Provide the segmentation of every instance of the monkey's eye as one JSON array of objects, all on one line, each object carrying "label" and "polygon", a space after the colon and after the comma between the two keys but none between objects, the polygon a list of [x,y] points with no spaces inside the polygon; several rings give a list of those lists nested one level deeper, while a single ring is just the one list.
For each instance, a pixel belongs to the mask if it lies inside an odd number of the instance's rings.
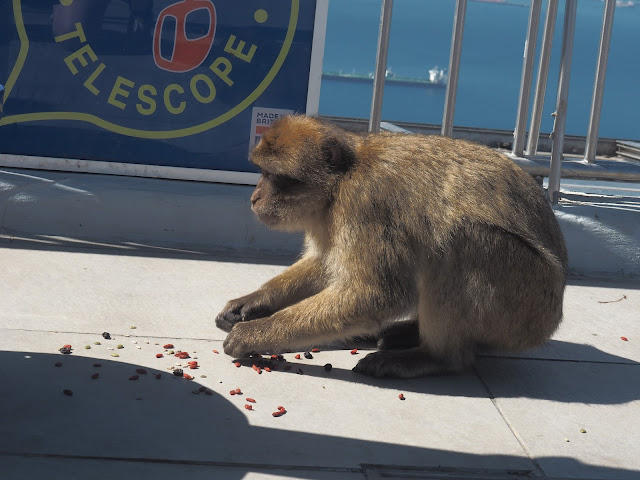
[{"label": "monkey's eye", "polygon": [[265,170],[261,169],[261,173],[264,178],[268,181],[274,184],[275,187],[281,190],[286,190],[296,186],[302,184],[302,181],[289,176],[278,174],[274,174]]}]

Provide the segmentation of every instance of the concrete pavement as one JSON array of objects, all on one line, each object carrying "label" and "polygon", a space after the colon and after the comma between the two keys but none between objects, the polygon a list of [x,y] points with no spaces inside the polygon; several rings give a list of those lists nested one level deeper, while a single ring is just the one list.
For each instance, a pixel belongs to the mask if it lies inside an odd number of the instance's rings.
[{"label": "concrete pavement", "polygon": [[[574,275],[566,291],[565,320],[549,345],[522,355],[483,354],[474,369],[463,374],[410,380],[377,380],[353,373],[351,369],[367,351],[363,344],[355,356],[346,348],[323,347],[309,359],[294,359],[295,351],[260,375],[249,366],[236,367],[221,350],[225,333],[216,328],[212,320],[228,299],[247,293],[285,268],[289,259],[209,254],[145,246],[88,243],[35,235],[19,239],[12,235],[0,238],[0,380],[0,468],[3,478],[167,479],[187,475],[191,478],[301,479],[506,479],[535,478],[640,479],[640,284],[637,279],[602,280]],[[162,347],[169,342],[199,362],[199,369],[192,370]],[[194,379],[177,378],[170,369],[178,362]],[[73,353],[64,356],[57,349],[71,343]],[[287,408],[284,416],[271,416],[278,406]],[[238,387],[242,395],[229,395]],[[113,339],[101,337],[106,330]]]}]

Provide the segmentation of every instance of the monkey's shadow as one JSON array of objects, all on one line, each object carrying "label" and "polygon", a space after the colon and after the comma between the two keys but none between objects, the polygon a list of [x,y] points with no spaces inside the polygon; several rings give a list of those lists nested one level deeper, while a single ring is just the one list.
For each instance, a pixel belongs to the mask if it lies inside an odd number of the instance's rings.
[{"label": "monkey's shadow", "polygon": [[[479,353],[474,369],[465,372],[412,379],[374,378],[342,368],[334,368],[327,373],[323,366],[303,365],[304,374],[402,391],[447,396],[541,399],[566,403],[583,403],[607,405],[623,404],[640,399],[640,390],[635,383],[628,381],[629,375],[638,371],[639,362],[607,353],[593,346],[556,340],[551,340],[543,347],[518,355],[489,351]],[[476,382],[467,380],[474,375],[484,387],[479,389]],[[279,373],[296,374],[296,368]],[[364,354],[369,353],[365,350],[360,351]]]},{"label": "monkey's shadow", "polygon": [[[73,473],[84,470],[89,478],[139,478],[168,479],[187,474],[191,478],[220,478],[240,480],[252,472],[266,477],[270,471],[286,477],[319,480],[329,478],[328,472],[355,474],[388,465],[413,465],[419,478],[436,478],[419,474],[425,469],[433,473],[435,467],[440,472],[458,468],[502,469],[523,470],[517,478],[528,478],[534,468],[523,455],[480,454],[354,438],[339,429],[332,435],[293,430],[274,420],[272,427],[253,425],[230,398],[217,393],[192,395],[192,391],[199,391],[200,384],[151,368],[135,382],[127,379],[140,366],[100,359],[101,368],[94,367],[95,358],[81,356],[12,351],[1,351],[0,404],[3,416],[0,425],[0,469],[7,478],[80,478]],[[375,380],[338,368],[326,373],[321,366],[304,365],[305,372],[346,381],[355,381],[440,395],[480,396],[478,386],[463,380],[465,375],[404,380]],[[624,468],[584,464],[571,456],[538,457],[538,461],[563,471],[587,469],[592,478],[632,478],[634,472]],[[617,396],[601,403],[624,402],[638,398],[637,388],[634,395],[612,382],[608,385],[592,383],[590,389],[601,391],[613,388]],[[566,386],[556,384],[558,392],[567,391]],[[63,395],[63,389],[73,390],[73,396]],[[410,476],[411,468],[403,470],[403,478]],[[569,397],[559,394],[556,399],[569,401]],[[284,375],[279,369],[269,375]],[[58,368],[53,365],[59,361],[64,364]],[[90,379],[97,372],[100,378]]]}]

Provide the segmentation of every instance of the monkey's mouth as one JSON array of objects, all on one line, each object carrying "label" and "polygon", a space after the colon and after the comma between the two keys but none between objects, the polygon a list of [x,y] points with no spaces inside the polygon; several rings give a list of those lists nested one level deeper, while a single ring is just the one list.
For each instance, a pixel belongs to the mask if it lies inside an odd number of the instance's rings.
[{"label": "monkey's mouth", "polygon": [[253,212],[260,222],[266,225],[271,228],[275,228],[279,225],[281,221],[280,217],[267,209],[262,208],[258,201],[250,207]]}]

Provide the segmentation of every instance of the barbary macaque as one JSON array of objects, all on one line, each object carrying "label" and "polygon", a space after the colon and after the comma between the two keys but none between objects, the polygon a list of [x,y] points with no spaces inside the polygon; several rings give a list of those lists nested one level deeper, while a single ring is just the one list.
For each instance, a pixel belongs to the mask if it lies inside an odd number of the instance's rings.
[{"label": "barbary macaque", "polygon": [[533,178],[499,152],[470,142],[443,137],[392,133],[354,134],[319,119],[302,116],[287,116],[274,123],[251,153],[251,160],[263,173],[250,199],[257,218],[273,229],[305,232],[305,252],[296,263],[251,294],[229,301],[216,319],[216,325],[229,333],[224,343],[225,354],[240,358],[254,352],[276,353],[381,333],[400,319],[409,319],[381,346],[397,344],[405,348],[382,348],[362,358],[353,370],[374,376],[411,377],[461,370],[472,365],[478,347],[518,351],[542,345],[560,325],[567,270],[567,255],[562,233],[547,199]]}]

